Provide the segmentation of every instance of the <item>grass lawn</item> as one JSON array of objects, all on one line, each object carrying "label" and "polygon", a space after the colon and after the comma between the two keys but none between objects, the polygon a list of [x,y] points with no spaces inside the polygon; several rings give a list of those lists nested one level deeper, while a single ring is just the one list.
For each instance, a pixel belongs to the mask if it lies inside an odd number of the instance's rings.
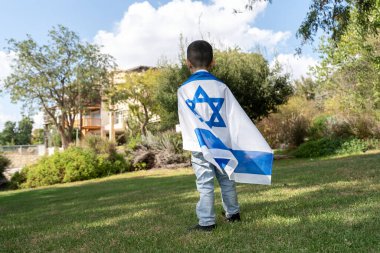
[{"label": "grass lawn", "polygon": [[[0,192],[0,252],[191,252],[380,252],[380,152],[365,155],[315,160],[284,160],[276,161],[273,173],[273,185],[267,186],[238,184],[238,193],[243,221],[239,223],[227,224],[219,214],[217,229],[211,233],[187,232],[187,227],[196,224],[195,206],[198,196],[195,186],[195,178],[191,169],[141,171],[100,179],[30,190]],[[221,212],[220,190],[216,189],[216,211]]]}]

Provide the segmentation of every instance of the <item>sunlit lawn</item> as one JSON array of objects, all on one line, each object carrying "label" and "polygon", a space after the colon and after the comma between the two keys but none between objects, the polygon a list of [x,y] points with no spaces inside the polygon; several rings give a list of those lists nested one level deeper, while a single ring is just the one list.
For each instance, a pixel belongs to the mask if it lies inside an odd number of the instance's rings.
[{"label": "sunlit lawn", "polygon": [[[195,207],[198,197],[194,183],[195,177],[190,169],[144,171],[114,176],[102,179],[30,190],[0,192],[0,252],[158,252],[380,252],[380,152],[371,154],[324,160],[283,160],[275,163],[272,186],[238,185],[238,191],[243,219],[242,223],[228,224],[218,215],[218,228],[212,233],[188,232],[187,227],[196,224]],[[217,187],[217,211],[221,213],[220,191]]]}]

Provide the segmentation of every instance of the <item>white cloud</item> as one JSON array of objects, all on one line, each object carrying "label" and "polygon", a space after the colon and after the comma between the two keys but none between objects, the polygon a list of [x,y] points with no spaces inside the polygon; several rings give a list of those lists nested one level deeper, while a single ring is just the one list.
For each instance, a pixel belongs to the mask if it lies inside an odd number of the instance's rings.
[{"label": "white cloud", "polygon": [[125,13],[123,18],[116,26],[113,32],[99,31],[94,39],[95,42],[104,46],[103,51],[115,56],[121,68],[126,68],[141,65],[155,65],[162,56],[170,60],[176,60],[179,53],[179,38],[180,34],[190,41],[203,38],[225,47],[232,47],[237,46],[246,51],[259,46],[272,50],[281,42],[288,39],[291,32],[276,32],[269,30],[263,30],[253,26],[252,24],[258,14],[264,11],[267,5],[265,1],[257,2],[254,10],[237,14],[233,14],[233,9],[244,9],[245,0],[232,1],[228,0],[214,0],[208,5],[200,1],[182,0],[174,0],[155,9],[149,2],[136,3],[132,4]]},{"label": "white cloud", "polygon": [[318,62],[317,60],[310,56],[305,55],[297,56],[293,54],[280,54],[271,62],[271,66],[274,66],[274,64],[276,60],[281,64],[283,68],[283,72],[289,73],[291,74],[291,78],[295,80],[296,79],[300,78],[302,76],[307,76],[309,71],[309,68],[316,65]]}]

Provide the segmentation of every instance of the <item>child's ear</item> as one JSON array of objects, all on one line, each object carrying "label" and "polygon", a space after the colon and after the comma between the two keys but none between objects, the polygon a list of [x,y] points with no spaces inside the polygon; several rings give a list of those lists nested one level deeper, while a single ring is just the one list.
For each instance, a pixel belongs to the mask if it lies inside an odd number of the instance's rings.
[{"label": "child's ear", "polygon": [[186,60],[186,64],[189,69],[192,69],[193,67],[191,63],[187,58]]},{"label": "child's ear", "polygon": [[209,69],[213,68],[216,64],[215,60],[213,59],[209,66]]}]

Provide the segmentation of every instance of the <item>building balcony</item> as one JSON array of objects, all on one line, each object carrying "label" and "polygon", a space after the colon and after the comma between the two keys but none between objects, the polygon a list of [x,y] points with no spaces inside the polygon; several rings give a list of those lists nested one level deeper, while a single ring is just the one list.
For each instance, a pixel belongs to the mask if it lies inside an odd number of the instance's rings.
[{"label": "building balcony", "polygon": [[[101,119],[99,118],[82,118],[82,129],[87,129],[91,130],[100,129],[101,127]],[[80,126],[80,121],[78,118],[74,123],[74,128],[79,128]]]}]

